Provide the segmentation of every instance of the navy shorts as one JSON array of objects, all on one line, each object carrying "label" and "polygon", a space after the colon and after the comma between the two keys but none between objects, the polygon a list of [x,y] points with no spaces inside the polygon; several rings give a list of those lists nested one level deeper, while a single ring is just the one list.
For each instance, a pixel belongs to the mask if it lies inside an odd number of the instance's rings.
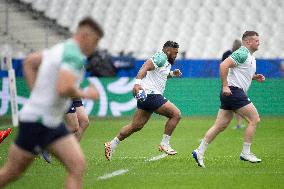
[{"label": "navy shorts", "polygon": [[251,102],[245,93],[242,89],[237,87],[229,86],[230,89],[232,93],[232,95],[228,96],[223,95],[221,90],[220,97],[221,104],[220,109],[229,110],[236,110],[247,105],[247,104],[251,103]]},{"label": "navy shorts", "polygon": [[21,122],[20,121],[19,126],[18,134],[15,140],[15,144],[19,147],[36,155],[41,152],[44,149],[50,144],[60,138],[69,135],[69,131],[68,131],[63,123],[62,123],[56,128],[49,128],[40,123],[36,122]]},{"label": "navy shorts", "polygon": [[71,113],[75,113],[76,111],[76,107],[84,106],[83,105],[82,100],[80,99],[74,99],[73,98],[72,103],[69,109],[66,113],[66,114]]},{"label": "navy shorts", "polygon": [[153,112],[167,102],[168,100],[160,94],[148,94],[146,100],[142,102],[141,101],[137,101],[137,108],[140,109],[150,112]]}]

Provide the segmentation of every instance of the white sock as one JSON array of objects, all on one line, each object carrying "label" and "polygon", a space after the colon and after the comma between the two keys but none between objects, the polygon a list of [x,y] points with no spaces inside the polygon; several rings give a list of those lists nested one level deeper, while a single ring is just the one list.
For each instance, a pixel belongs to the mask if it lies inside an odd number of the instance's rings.
[{"label": "white sock", "polygon": [[161,144],[163,143],[164,144],[169,144],[169,143],[171,136],[167,135],[168,134],[163,134],[163,135],[162,139]]},{"label": "white sock", "polygon": [[202,140],[198,148],[197,147],[198,152],[202,155],[204,155],[204,153],[206,150],[208,146],[208,143],[204,141],[206,140],[204,139],[202,139]]},{"label": "white sock", "polygon": [[114,149],[115,149],[120,142],[120,141],[116,136],[111,142],[111,148]]},{"label": "white sock", "polygon": [[243,145],[243,151],[241,151],[245,154],[249,154],[250,153],[250,149],[251,143],[244,142]]}]

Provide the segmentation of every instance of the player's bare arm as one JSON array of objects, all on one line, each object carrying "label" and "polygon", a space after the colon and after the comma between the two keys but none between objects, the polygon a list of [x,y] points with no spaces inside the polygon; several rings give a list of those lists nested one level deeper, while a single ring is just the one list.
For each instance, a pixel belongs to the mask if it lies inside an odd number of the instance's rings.
[{"label": "player's bare arm", "polygon": [[148,59],[142,66],[139,71],[136,77],[135,86],[134,84],[133,93],[135,96],[138,92],[138,91],[142,89],[141,85],[141,81],[145,76],[147,72],[147,71],[154,70],[155,68],[155,67],[151,59]]},{"label": "player's bare arm", "polygon": [[252,79],[257,81],[260,82],[264,82],[265,80],[265,76],[261,74],[255,74]]},{"label": "player's bare arm", "polygon": [[228,58],[224,60],[220,65],[220,76],[222,84],[222,91],[225,96],[228,96],[232,94],[230,88],[228,86],[227,75],[228,77],[229,68],[231,68],[235,67],[235,65],[232,59],[230,58]]},{"label": "player's bare arm", "polygon": [[67,70],[63,69],[62,68],[59,72],[58,76],[57,87],[57,91],[60,96],[66,97],[79,98],[98,99],[98,94],[97,90],[93,87],[88,87],[87,90],[81,90],[76,87],[77,76],[73,73]]},{"label": "player's bare arm", "polygon": [[24,61],[23,69],[25,78],[28,86],[30,90],[33,88],[36,78],[38,70],[40,66],[42,59],[42,53],[40,52],[37,52],[30,54]]}]

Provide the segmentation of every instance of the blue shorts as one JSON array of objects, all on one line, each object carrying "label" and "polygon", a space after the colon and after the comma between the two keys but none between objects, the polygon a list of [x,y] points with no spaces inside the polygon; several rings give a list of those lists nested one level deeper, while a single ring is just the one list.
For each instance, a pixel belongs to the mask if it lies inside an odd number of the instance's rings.
[{"label": "blue shorts", "polygon": [[63,123],[61,123],[58,127],[53,129],[47,127],[40,123],[34,122],[20,122],[19,125],[19,129],[18,134],[15,140],[15,144],[19,147],[36,155],[44,150],[50,144],[58,139],[66,136],[69,135],[69,131],[68,131]]},{"label": "blue shorts", "polygon": [[69,109],[66,113],[66,114],[71,113],[75,113],[76,111],[76,107],[84,106],[83,105],[82,100],[80,99],[74,99],[73,98],[72,103]]},{"label": "blue shorts", "polygon": [[168,100],[160,94],[148,94],[146,100],[142,102],[141,101],[137,101],[137,108],[140,109],[150,112],[153,112],[167,102]]},{"label": "blue shorts", "polygon": [[236,110],[245,106],[248,104],[252,103],[251,102],[245,93],[242,89],[237,87],[229,86],[230,89],[232,93],[232,95],[228,96],[223,95],[221,90],[220,97],[221,104],[220,109],[229,110]]}]

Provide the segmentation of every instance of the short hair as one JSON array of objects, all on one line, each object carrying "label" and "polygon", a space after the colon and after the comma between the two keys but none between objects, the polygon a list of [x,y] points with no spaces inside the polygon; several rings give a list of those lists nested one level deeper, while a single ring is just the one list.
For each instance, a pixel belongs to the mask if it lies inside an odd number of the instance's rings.
[{"label": "short hair", "polygon": [[241,47],[242,43],[239,39],[235,39],[237,40],[234,40],[233,44],[232,49],[233,52]]},{"label": "short hair", "polygon": [[242,37],[242,40],[244,40],[248,37],[255,36],[259,36],[259,34],[257,32],[253,31],[245,31],[245,32]]},{"label": "short hair", "polygon": [[171,41],[167,41],[163,46],[163,48],[169,48],[167,47],[175,48],[179,48],[179,44],[177,42]]},{"label": "short hair", "polygon": [[98,35],[102,38],[104,36],[104,32],[102,28],[99,23],[98,23],[93,19],[90,17],[86,17],[84,18],[79,22],[78,27],[78,28],[85,27],[85,26],[90,27],[93,31],[98,33]]}]

